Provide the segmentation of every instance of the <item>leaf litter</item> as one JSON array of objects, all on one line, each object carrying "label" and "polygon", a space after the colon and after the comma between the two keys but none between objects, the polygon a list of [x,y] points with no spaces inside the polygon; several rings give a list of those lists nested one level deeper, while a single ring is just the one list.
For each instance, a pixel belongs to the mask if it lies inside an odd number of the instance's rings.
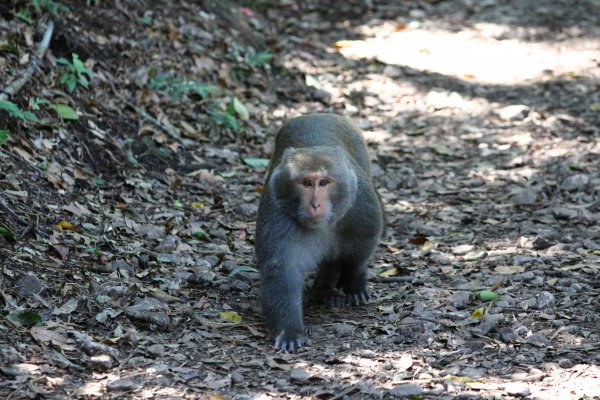
[{"label": "leaf litter", "polygon": [[[591,398],[598,395],[600,232],[598,228],[600,173],[599,65],[587,62],[590,50],[597,55],[600,11],[594,1],[568,5],[544,1],[533,9],[527,1],[508,2],[338,2],[335,15],[315,1],[278,3],[266,8],[228,9],[176,1],[162,9],[134,2],[60,2],[68,6],[41,70],[0,113],[2,140],[0,235],[2,332],[0,351],[1,397],[86,397],[275,398],[502,397]],[[274,134],[285,118],[316,111],[332,111],[352,116],[365,132],[374,160],[373,172],[388,214],[388,230],[371,268],[372,305],[335,311],[307,306],[306,317],[312,328],[311,345],[294,354],[275,353],[266,339],[258,302],[259,280],[253,256],[254,219]],[[506,52],[521,43],[535,43],[531,56],[548,64],[536,79],[497,73],[476,60],[466,69],[457,54],[440,64],[426,64],[443,55],[439,43],[410,42],[411,38],[431,38],[430,32],[447,39],[457,53],[464,37],[476,45],[504,43]],[[0,6],[0,68],[3,85],[16,78],[35,47],[36,30],[25,19],[15,18],[12,3]],[[363,40],[370,50],[379,42],[408,44],[400,63],[390,58],[391,52],[360,54]],[[574,55],[559,65],[550,60],[560,52]]]}]

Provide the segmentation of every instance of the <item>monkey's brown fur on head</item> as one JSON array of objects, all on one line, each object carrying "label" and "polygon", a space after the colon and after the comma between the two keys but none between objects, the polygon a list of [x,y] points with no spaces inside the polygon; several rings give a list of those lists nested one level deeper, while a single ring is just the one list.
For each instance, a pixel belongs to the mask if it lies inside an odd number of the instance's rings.
[{"label": "monkey's brown fur on head", "polygon": [[383,206],[372,182],[369,158],[365,142],[358,128],[350,119],[332,114],[313,114],[292,119],[285,124],[278,133],[259,207],[256,229],[256,254],[261,273],[263,311],[269,331],[275,338],[275,345],[278,349],[293,351],[307,342],[302,315],[302,295],[304,283],[304,273],[319,268],[311,294],[314,300],[338,307],[345,304],[360,305],[370,301],[367,286],[367,267],[381,236],[384,224]]}]

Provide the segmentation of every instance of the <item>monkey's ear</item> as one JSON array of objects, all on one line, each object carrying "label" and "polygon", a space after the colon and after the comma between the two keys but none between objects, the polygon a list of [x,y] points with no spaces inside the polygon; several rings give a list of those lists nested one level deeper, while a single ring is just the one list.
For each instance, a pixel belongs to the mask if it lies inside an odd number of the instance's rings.
[{"label": "monkey's ear", "polygon": [[346,151],[343,147],[338,145],[334,147],[336,156],[339,158],[337,159],[341,159],[345,160],[347,152]]},{"label": "monkey's ear", "polygon": [[296,152],[296,148],[291,147],[287,147],[284,151],[282,155],[282,159],[285,160],[286,160]]}]

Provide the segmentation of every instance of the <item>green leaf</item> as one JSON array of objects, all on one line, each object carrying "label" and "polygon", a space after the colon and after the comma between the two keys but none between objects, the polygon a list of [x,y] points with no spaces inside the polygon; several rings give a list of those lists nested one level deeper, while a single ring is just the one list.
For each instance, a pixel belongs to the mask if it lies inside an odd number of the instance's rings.
[{"label": "green leaf", "polygon": [[12,242],[16,241],[14,234],[11,229],[6,226],[2,224],[0,224],[0,236],[3,236],[7,241]]},{"label": "green leaf", "polygon": [[249,113],[247,109],[244,105],[238,98],[234,96],[232,100],[234,110],[240,118],[241,119],[245,121],[249,119]]},{"label": "green leaf", "polygon": [[492,301],[496,300],[500,298],[500,295],[492,291],[488,290],[482,290],[478,292],[478,294],[479,298],[484,301]]},{"label": "green leaf", "polygon": [[30,108],[36,111],[40,110],[40,106],[43,105],[49,104],[48,100],[42,98],[34,97],[32,98],[30,98],[29,103]]},{"label": "green leaf", "polygon": [[200,229],[199,230],[193,233],[192,236],[196,239],[200,240],[211,241],[210,236],[204,230]]},{"label": "green leaf", "polygon": [[31,311],[20,311],[9,314],[6,318],[14,324],[28,327],[41,324],[42,322],[42,318],[37,312]]},{"label": "green leaf", "polygon": [[176,200],[174,203],[174,207],[180,208],[183,207],[183,203],[179,200]]},{"label": "green leaf", "polygon": [[53,103],[49,105],[49,108],[54,110],[62,119],[67,120],[77,120],[80,118],[79,117],[75,110],[69,106],[65,104],[57,103]]},{"label": "green leaf", "polygon": [[25,122],[30,121],[39,121],[38,117],[34,114],[30,112],[21,110],[18,105],[10,101],[6,100],[0,100],[0,109],[5,111],[12,117],[17,118]]},{"label": "green leaf", "polygon": [[12,53],[16,55],[18,55],[20,54],[20,50],[19,49],[16,45],[8,43],[0,43],[0,53]]},{"label": "green leaf", "polygon": [[243,161],[248,165],[254,168],[256,168],[267,167],[269,163],[269,160],[264,158],[243,158]]},{"label": "green leaf", "polygon": [[152,21],[150,17],[144,16],[138,18],[138,22],[142,24],[147,26],[151,25]]},{"label": "green leaf", "polygon": [[84,72],[86,69],[79,57],[76,53],[73,53],[72,56],[72,64],[75,71],[80,72]]},{"label": "green leaf", "polygon": [[9,131],[7,130],[0,130],[0,146],[6,144],[9,136]]},{"label": "green leaf", "polygon": [[243,266],[243,265],[236,268],[232,271],[229,273],[228,277],[231,278],[238,274],[242,272],[254,272],[258,273],[259,272],[256,268],[248,266]]},{"label": "green leaf", "polygon": [[487,314],[487,308],[485,307],[479,307],[471,313],[471,317],[476,319],[480,319],[484,318]]}]

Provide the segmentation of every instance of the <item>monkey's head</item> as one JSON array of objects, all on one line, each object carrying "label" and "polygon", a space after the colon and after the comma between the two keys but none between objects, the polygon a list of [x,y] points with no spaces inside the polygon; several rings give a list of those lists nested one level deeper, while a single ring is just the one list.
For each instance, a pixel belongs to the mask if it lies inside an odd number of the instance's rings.
[{"label": "monkey's head", "polygon": [[271,178],[273,182],[276,197],[290,215],[302,226],[308,229],[318,229],[336,222],[345,214],[353,203],[356,194],[357,184],[357,176],[345,153],[341,148],[324,146],[316,146],[308,148],[287,148],[283,154],[280,163],[274,170]]}]

